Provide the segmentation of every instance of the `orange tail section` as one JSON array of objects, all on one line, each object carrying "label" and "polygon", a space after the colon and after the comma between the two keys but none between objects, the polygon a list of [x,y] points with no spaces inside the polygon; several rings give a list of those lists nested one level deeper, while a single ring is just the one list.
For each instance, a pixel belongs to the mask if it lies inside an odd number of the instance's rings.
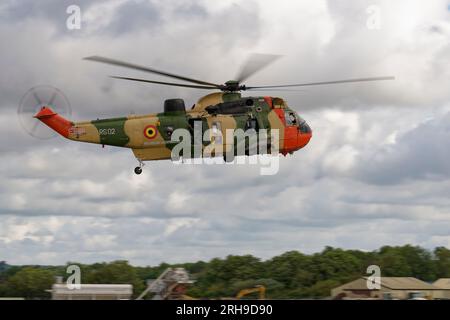
[{"label": "orange tail section", "polygon": [[73,125],[73,123],[54,112],[50,107],[44,106],[34,117],[38,119],[52,129],[57,132],[64,137],[68,138],[70,129]]}]

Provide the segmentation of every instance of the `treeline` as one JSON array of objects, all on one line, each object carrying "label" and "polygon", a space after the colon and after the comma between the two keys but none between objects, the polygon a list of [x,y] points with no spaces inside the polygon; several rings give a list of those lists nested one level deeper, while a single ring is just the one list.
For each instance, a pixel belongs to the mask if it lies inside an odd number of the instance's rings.
[{"label": "treeline", "polygon": [[[184,267],[196,281],[189,290],[188,294],[194,297],[207,298],[232,297],[241,289],[252,287],[259,284],[267,286],[267,298],[321,298],[329,296],[331,288],[366,274],[367,266],[375,264],[381,267],[382,276],[413,277],[430,282],[440,278],[450,278],[450,250],[439,246],[432,251],[416,246],[406,245],[397,247],[385,246],[376,251],[368,252],[327,247],[322,252],[308,255],[295,251],[290,251],[265,261],[251,255],[237,256],[231,255],[223,259],[216,258],[206,262],[202,261],[171,265],[165,263],[152,267],[133,267],[126,261],[116,261],[108,263],[82,264],[70,261],[67,265],[76,264],[80,266],[82,283],[90,283],[133,284],[135,297],[145,289],[145,280],[157,278],[167,267]],[[47,299],[51,297],[47,291],[55,281],[55,276],[67,277],[66,266],[11,266],[0,261],[0,297],[23,297],[29,299]]]}]

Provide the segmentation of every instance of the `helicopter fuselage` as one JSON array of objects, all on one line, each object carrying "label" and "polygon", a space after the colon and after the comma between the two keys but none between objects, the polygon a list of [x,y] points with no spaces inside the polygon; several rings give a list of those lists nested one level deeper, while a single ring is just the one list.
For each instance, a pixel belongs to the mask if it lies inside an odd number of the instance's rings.
[{"label": "helicopter fuselage", "polygon": [[[270,97],[241,97],[239,93],[212,93],[199,100],[191,110],[185,110],[184,103],[182,99],[174,99],[166,100],[164,112],[144,115],[130,115],[126,117],[77,122],[71,122],[54,113],[49,107],[45,107],[35,116],[63,136],[71,140],[112,146],[130,148],[139,161],[171,159],[173,149],[179,141],[171,138],[176,129],[183,129],[190,133],[194,134],[194,126],[200,127],[203,133],[209,131],[208,138],[202,140],[202,149],[206,149],[210,143],[222,144],[224,152],[236,147],[234,139],[227,138],[227,131],[235,132],[240,129],[244,131],[253,130],[257,133],[261,130],[266,130],[269,136],[271,131],[277,131],[277,145],[279,152],[285,155],[291,153],[307,145],[312,135],[312,131],[305,121],[286,105],[283,99]],[[208,154],[208,156],[217,156],[217,154]]]}]

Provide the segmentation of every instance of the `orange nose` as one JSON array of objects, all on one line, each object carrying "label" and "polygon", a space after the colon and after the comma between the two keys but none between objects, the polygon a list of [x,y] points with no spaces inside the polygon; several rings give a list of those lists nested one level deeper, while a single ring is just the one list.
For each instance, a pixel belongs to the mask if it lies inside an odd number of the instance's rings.
[{"label": "orange nose", "polygon": [[307,133],[303,133],[299,132],[298,135],[297,141],[298,143],[298,147],[301,148],[305,147],[309,142],[312,136],[312,132]]},{"label": "orange nose", "polygon": [[312,131],[310,127],[306,122],[307,121],[302,121],[299,125],[297,138],[298,148],[302,148],[308,144],[312,136]]}]

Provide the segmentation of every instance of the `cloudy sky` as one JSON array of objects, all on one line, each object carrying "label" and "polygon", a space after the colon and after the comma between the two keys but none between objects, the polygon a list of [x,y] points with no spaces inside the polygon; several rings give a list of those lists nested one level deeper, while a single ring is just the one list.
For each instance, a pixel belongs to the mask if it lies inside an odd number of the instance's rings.
[{"label": "cloudy sky", "polygon": [[[384,245],[416,244],[429,248],[450,245],[450,4],[449,0],[382,1],[378,0],[252,1],[122,1],[57,1],[7,0],[0,3],[0,193],[0,259],[13,264],[62,264],[68,261],[93,262],[126,259],[137,265],[192,261],[231,254],[253,254],[265,259],[291,249],[309,253],[319,251],[326,245],[370,251]],[[269,92],[282,97],[313,127],[313,138],[306,148],[280,160],[280,172],[273,176],[260,176],[258,166],[177,166],[168,161],[148,163],[141,176],[134,176],[135,159],[130,150],[76,143],[58,137],[48,140],[35,139],[24,132],[17,119],[17,109],[21,98],[28,89],[37,85],[52,85],[65,93],[72,107],[72,120],[80,120],[161,111],[164,98],[181,97],[191,106],[204,92],[197,90],[155,86],[109,79],[108,74],[149,77],[141,73],[80,60],[87,55],[103,55],[215,82],[223,82],[234,77],[243,61],[253,52],[282,54],[283,58],[249,79],[247,85],[258,85],[343,79],[355,77],[395,75],[396,81],[311,87],[299,92]],[[74,3],[81,8],[81,30],[68,30],[66,8]]]}]

